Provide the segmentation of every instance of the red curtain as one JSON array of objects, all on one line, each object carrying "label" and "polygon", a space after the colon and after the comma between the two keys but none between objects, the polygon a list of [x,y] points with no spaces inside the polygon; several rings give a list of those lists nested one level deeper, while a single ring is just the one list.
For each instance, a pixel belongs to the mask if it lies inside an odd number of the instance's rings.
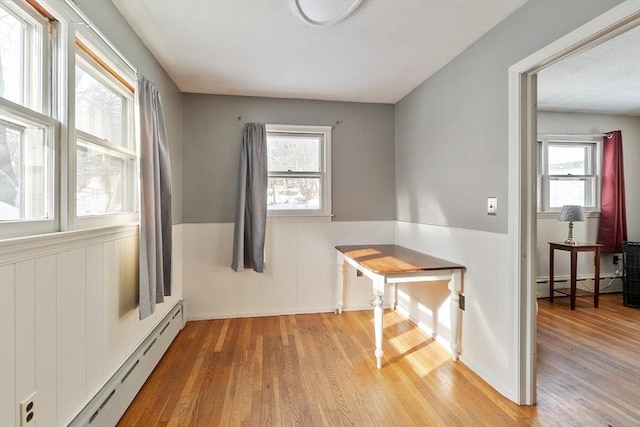
[{"label": "red curtain", "polygon": [[603,138],[603,153],[601,199],[601,212],[599,222],[598,243],[603,244],[602,253],[622,253],[622,242],[627,240],[627,230],[623,162],[622,132],[618,130],[611,132]]}]

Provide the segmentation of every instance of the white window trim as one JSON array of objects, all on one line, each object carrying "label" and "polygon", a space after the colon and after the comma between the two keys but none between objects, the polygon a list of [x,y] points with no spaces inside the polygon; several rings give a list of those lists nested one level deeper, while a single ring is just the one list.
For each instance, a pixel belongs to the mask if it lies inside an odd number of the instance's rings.
[{"label": "white window trim", "polygon": [[53,25],[44,17],[34,10],[32,6],[23,0],[17,0],[3,4],[33,27],[33,32],[29,32],[27,44],[29,55],[41,54],[40,60],[35,61],[30,58],[26,61],[27,68],[24,72],[30,76],[30,81],[25,88],[20,88],[23,92],[23,105],[3,98],[0,104],[0,110],[6,115],[37,124],[46,130],[46,139],[42,142],[49,147],[50,157],[48,161],[50,168],[47,185],[50,199],[48,207],[49,217],[42,219],[28,219],[6,220],[0,221],[0,239],[56,232],[60,230],[60,200],[59,196],[60,166],[57,159],[60,148],[60,124],[52,114],[52,106],[51,83],[50,79],[53,37]]},{"label": "white window trim", "polygon": [[8,1],[5,5],[30,25],[34,27],[34,34],[29,34],[28,46],[30,51],[29,54],[33,55],[37,52],[41,52],[42,56],[39,62],[39,67],[34,66],[34,61],[28,60],[25,72],[30,78],[32,85],[22,88],[23,92],[23,100],[25,107],[37,112],[48,115],[51,111],[50,106],[50,80],[48,77],[51,64],[51,53],[50,22],[36,11],[25,0],[14,0],[13,3]]},{"label": "white window trim", "polygon": [[268,222],[327,222],[332,220],[331,169],[332,126],[266,124],[265,126],[267,132],[275,133],[280,132],[284,133],[313,134],[319,134],[323,135],[321,183],[321,191],[322,209],[314,210],[267,210]]},{"label": "white window trim", "polygon": [[[75,40],[78,39],[111,68],[116,71],[135,88],[135,71],[103,36],[91,26],[76,26],[76,30],[69,33],[69,46],[73,46],[73,50],[68,51],[68,88],[69,92],[68,101],[69,117],[74,117],[69,123],[68,156],[67,200],[68,220],[68,230],[74,230],[104,226],[112,226],[139,221],[138,197],[134,196],[138,188],[137,179],[139,175],[138,170],[138,153],[135,157],[132,185],[125,190],[134,194],[127,204],[133,203],[132,211],[128,212],[80,216],[77,212],[77,145],[78,137],[97,146],[104,148],[119,155],[137,153],[139,144],[137,133],[134,128],[136,101],[136,94],[127,94],[125,88],[110,75],[77,47]],[[99,144],[99,138],[75,128],[75,70],[77,63],[76,56],[81,57],[87,67],[92,69],[89,73],[101,83],[126,96],[131,96],[131,101],[126,103],[125,108],[131,110],[131,115],[127,114],[124,121],[125,135],[131,138],[131,144],[120,146],[106,142]]]},{"label": "white window trim", "polygon": [[[38,3],[57,21],[52,23],[38,14],[23,0],[13,0],[32,17],[49,25],[35,43],[42,43],[44,59],[42,65],[43,78],[40,98],[35,106],[24,107],[3,99],[2,107],[13,114],[26,112],[29,120],[44,122],[51,130],[51,144],[54,149],[53,205],[52,219],[7,221],[1,221],[0,241],[7,239],[46,239],[50,234],[99,227],[110,227],[139,222],[139,212],[117,213],[96,216],[76,217],[76,142],[75,119],[75,91],[76,39],[80,40],[132,86],[136,87],[136,69],[92,23],[71,0],[38,0]],[[137,100],[134,93],[131,105],[133,112],[133,122],[126,123],[133,134],[135,147],[126,147],[125,151],[136,153],[135,176],[139,176],[137,162],[139,133],[137,127]],[[134,206],[139,206],[137,179],[134,183]],[[32,115],[31,107],[36,111],[39,115]]]},{"label": "white window trim", "polygon": [[51,217],[42,219],[29,219],[7,220],[0,221],[2,229],[0,233],[0,239],[3,239],[36,234],[51,233],[59,230],[60,225],[59,206],[60,200],[57,196],[59,193],[59,179],[60,171],[56,158],[59,148],[59,135],[60,127],[58,121],[48,116],[34,111],[15,103],[3,99],[2,103],[0,106],[0,111],[9,116],[13,116],[26,121],[34,122],[46,129],[46,139],[44,142],[49,148],[50,157],[48,161],[52,171],[48,184],[48,189],[50,200],[48,208]]},{"label": "white window trim", "polygon": [[595,198],[593,207],[583,207],[584,212],[586,217],[599,217],[601,206],[601,176],[602,154],[602,135],[598,134],[592,135],[571,135],[539,134],[537,140],[542,149],[538,148],[538,163],[540,180],[539,181],[542,205],[537,207],[537,217],[542,218],[556,216],[560,213],[562,207],[549,207],[549,176],[545,156],[547,153],[549,143],[582,144],[593,144],[595,148],[594,160],[593,162],[595,181]]}]

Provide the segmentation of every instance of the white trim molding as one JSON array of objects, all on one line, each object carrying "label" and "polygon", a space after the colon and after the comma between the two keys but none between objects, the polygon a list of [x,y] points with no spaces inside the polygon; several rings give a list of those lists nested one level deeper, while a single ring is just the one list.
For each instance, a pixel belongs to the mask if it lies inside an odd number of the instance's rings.
[{"label": "white trim molding", "polygon": [[[320,170],[317,174],[320,180],[320,197],[321,205],[319,209],[268,209],[267,214],[269,218],[282,217],[308,217],[319,218],[323,218],[327,221],[332,221],[332,189],[331,176],[332,172],[331,168],[332,160],[331,150],[332,144],[332,127],[321,125],[295,125],[273,124],[265,124],[267,135],[270,133],[295,134],[306,134],[321,135],[322,140],[320,154]],[[272,171],[278,178],[283,176],[269,169],[269,176],[272,177]]]},{"label": "white trim molding", "polygon": [[53,233],[12,239],[0,240],[0,265],[8,264],[70,250],[95,244],[138,235],[138,222],[124,225],[85,229],[74,231]]}]

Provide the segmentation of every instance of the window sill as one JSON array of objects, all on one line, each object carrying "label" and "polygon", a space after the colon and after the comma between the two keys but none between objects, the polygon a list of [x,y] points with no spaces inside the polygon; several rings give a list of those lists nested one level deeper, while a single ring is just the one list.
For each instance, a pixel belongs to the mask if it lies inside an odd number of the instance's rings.
[{"label": "window sill", "polygon": [[138,223],[131,223],[122,225],[83,229],[74,231],[48,233],[39,235],[0,240],[0,265],[57,253],[121,238],[138,235]]},{"label": "window sill", "polygon": [[267,215],[267,223],[318,223],[331,222],[334,215],[306,215],[308,216],[300,215]]}]

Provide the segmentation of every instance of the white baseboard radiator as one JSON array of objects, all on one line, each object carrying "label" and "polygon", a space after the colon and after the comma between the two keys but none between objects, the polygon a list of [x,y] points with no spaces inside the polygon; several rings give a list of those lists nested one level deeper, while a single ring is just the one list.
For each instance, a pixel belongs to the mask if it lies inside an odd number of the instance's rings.
[{"label": "white baseboard radiator", "polygon": [[111,427],[115,426],[135,397],[178,333],[182,329],[184,322],[182,301],[179,301],[173,308],[111,378],[84,408],[69,425],[69,427]]}]

